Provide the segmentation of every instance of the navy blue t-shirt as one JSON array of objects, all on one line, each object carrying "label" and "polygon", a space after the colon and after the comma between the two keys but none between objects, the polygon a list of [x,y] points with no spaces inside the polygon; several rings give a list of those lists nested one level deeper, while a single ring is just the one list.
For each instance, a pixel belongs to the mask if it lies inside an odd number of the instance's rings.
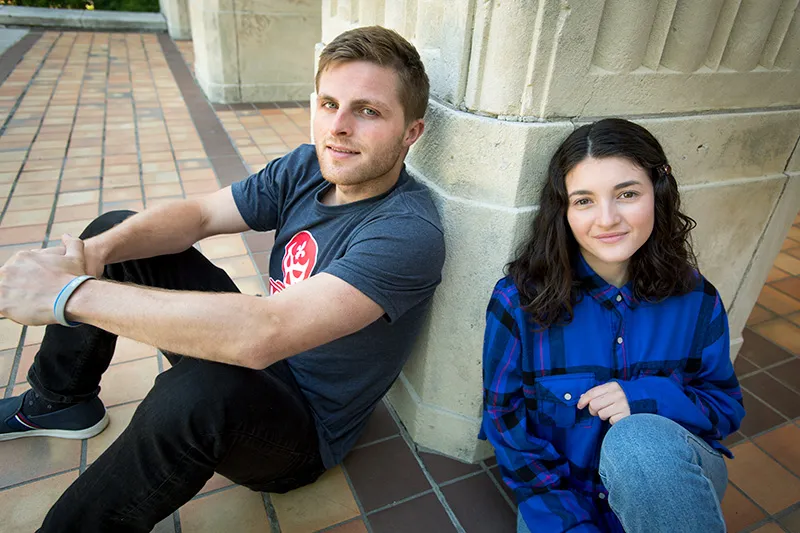
[{"label": "navy blue t-shirt", "polygon": [[270,162],[263,170],[232,186],[234,200],[248,226],[257,231],[277,230],[270,260],[269,292],[274,294],[317,273],[325,272],[349,283],[381,306],[385,313],[383,317],[360,331],[290,358],[286,360],[314,413],[324,465],[329,468],[339,463],[357,440],[372,410],[399,374],[409,354],[435,289],[440,281],[445,252],[441,223],[427,188],[417,182],[403,170],[397,183],[390,191],[377,197],[338,206],[323,205],[320,200],[332,185],[322,177],[313,145],[303,145],[282,158]]}]

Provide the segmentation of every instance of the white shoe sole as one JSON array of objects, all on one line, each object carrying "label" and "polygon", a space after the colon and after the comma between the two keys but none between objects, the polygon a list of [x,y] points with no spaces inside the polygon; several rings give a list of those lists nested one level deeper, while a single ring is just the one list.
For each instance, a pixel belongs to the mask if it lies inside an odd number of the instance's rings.
[{"label": "white shoe sole", "polygon": [[33,437],[51,437],[67,439],[87,439],[95,436],[102,432],[109,424],[110,419],[107,412],[101,420],[96,424],[88,428],[77,430],[39,429],[27,431],[0,434],[0,441],[14,440],[18,438]]}]

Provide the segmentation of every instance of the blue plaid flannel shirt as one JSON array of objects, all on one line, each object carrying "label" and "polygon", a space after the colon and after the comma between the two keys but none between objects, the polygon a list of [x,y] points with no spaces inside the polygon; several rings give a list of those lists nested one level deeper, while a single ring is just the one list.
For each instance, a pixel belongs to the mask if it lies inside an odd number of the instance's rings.
[{"label": "blue plaid flannel shirt", "polygon": [[597,276],[581,257],[576,268],[583,296],[574,308],[574,320],[566,326],[555,326],[537,333],[528,313],[521,310],[518,291],[509,276],[498,281],[488,306],[484,346],[484,408],[481,438],[487,438],[494,447],[505,483],[515,492],[522,517],[530,529],[538,533],[573,532],[624,532],[607,503],[607,492],[598,474],[600,446],[610,425],[576,407],[580,395],[593,387],[613,380],[619,382],[627,397],[632,413],[655,413],[675,421],[728,456],[732,454],[719,442],[738,428],[744,415],[741,391],[730,360],[728,320],[721,300],[714,286],[699,274],[696,288],[691,293],[655,303],[636,300],[629,284],[617,289]]}]

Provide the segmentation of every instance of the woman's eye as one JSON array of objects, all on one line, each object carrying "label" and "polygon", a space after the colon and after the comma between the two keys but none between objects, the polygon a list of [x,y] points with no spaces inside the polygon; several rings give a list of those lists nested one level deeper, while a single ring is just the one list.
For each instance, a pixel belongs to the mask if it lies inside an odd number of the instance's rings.
[{"label": "woman's eye", "polygon": [[634,191],[624,191],[620,196],[621,198],[626,199],[632,199],[639,195],[638,194],[638,193]]},{"label": "woman's eye", "polygon": [[590,200],[586,198],[582,198],[575,201],[575,203],[576,206],[585,206],[589,204],[590,202]]}]

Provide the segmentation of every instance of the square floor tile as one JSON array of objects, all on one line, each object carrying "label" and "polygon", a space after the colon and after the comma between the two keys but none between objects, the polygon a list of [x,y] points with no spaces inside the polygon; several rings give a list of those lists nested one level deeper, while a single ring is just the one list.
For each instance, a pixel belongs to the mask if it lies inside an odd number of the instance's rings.
[{"label": "square floor tile", "polygon": [[379,401],[370,417],[364,430],[356,444],[358,446],[366,444],[395,435],[399,436],[399,430],[396,424],[383,400]]},{"label": "square floor tile", "polygon": [[[345,458],[344,465],[364,508],[367,512],[431,489],[416,460],[404,440],[397,438],[353,451]],[[392,483],[387,483],[386,479],[391,479]]]},{"label": "square floor tile", "polygon": [[7,228],[0,228],[0,245],[10,245],[28,243],[41,243],[44,238],[46,230],[46,224],[33,225]]},{"label": "square floor tile", "polygon": [[786,416],[791,419],[800,416],[800,395],[784,386],[767,373],[761,372],[740,380],[740,384],[754,394],[758,396],[765,402]]},{"label": "square floor tile", "polygon": [[274,243],[274,231],[268,232],[248,232],[244,234],[245,241],[246,241],[249,248],[252,253],[263,252],[267,252],[271,250]]},{"label": "square floor tile", "polygon": [[800,277],[794,277],[775,282],[771,284],[771,286],[789,295],[798,300],[800,300]]},{"label": "square floor tile", "polygon": [[793,424],[788,424],[784,426],[771,431],[754,439],[755,443],[786,467],[800,477],[800,427]]},{"label": "square floor tile", "polygon": [[800,507],[782,516],[777,520],[783,525],[783,527],[791,533],[800,533]]},{"label": "square floor tile", "polygon": [[729,449],[733,446],[742,441],[746,438],[740,431],[736,431],[720,442]]},{"label": "square floor tile", "polygon": [[254,276],[258,274],[249,256],[244,256],[239,256],[217,259],[216,258],[213,262],[216,266],[223,269],[232,278],[236,278]]},{"label": "square floor tile", "polygon": [[108,413],[110,420],[109,424],[105,430],[98,435],[92,438],[87,440],[87,463],[92,463],[112,444],[127,427],[139,403],[139,402],[108,408]]},{"label": "square floor tile", "polygon": [[0,351],[0,385],[4,386],[8,383],[13,365],[16,354],[16,350],[12,349]]},{"label": "square floor tile", "polygon": [[210,259],[215,259],[238,256],[243,256],[248,253],[241,235],[225,235],[223,236],[218,236],[202,240],[199,244],[203,255]]},{"label": "square floor tile", "polygon": [[70,472],[4,491],[0,493],[0,516],[2,516],[2,529],[4,533],[29,533],[40,527],[49,509],[78,476],[77,471]]},{"label": "square floor tile", "polygon": [[745,410],[746,414],[741,424],[740,432],[748,436],[752,436],[784,423],[786,419],[777,413],[765,404],[751,395],[746,391],[742,391]]},{"label": "square floor tile", "polygon": [[113,364],[155,356],[157,352],[156,348],[124,337],[118,337],[112,363]]},{"label": "square floor tile", "polygon": [[223,531],[241,533],[262,533],[271,531],[261,493],[255,492],[243,487],[234,487],[187,502],[180,510],[181,530],[190,533],[218,533]]},{"label": "square floor tile", "polygon": [[83,191],[79,192],[70,192],[59,194],[58,202],[57,203],[58,207],[64,207],[85,204],[89,204],[96,205],[99,201],[99,191]]},{"label": "square floor tile", "polygon": [[319,530],[358,516],[359,510],[341,467],[337,467],[328,471],[314,483],[285,494],[272,494],[271,498],[280,524],[282,533],[305,533]]},{"label": "square floor tile", "polygon": [[64,471],[77,468],[80,464],[81,444],[80,440],[73,440],[39,437],[27,437],[0,443],[2,451],[3,465],[0,469],[0,488],[6,487]]},{"label": "square floor tile", "polygon": [[765,517],[764,513],[738,489],[729,483],[722,502],[722,509],[728,533],[736,533],[751,525],[760,521]]},{"label": "square floor tile", "polygon": [[19,211],[11,211],[6,213],[2,220],[2,227],[9,227],[35,225],[47,224],[49,220],[51,212],[51,209],[46,209]]},{"label": "square floor tile", "polygon": [[738,354],[734,362],[734,368],[736,376],[739,377],[759,370],[759,368],[751,362],[744,357]]},{"label": "square floor tile", "polygon": [[775,318],[776,315],[772,312],[758,305],[756,305],[751,312],[748,318],[747,322],[747,326],[750,326]]},{"label": "square floor tile", "polygon": [[775,461],[768,456],[753,444],[748,442],[735,447],[735,460],[728,460],[729,479],[762,508],[768,512],[774,514],[799,501],[800,501],[800,480]]},{"label": "square floor tile", "polygon": [[800,391],[800,359],[795,358],[770,369],[769,374],[798,391]]},{"label": "square floor tile", "polygon": [[326,530],[326,533],[367,533],[367,529],[362,520],[358,519],[359,520],[354,520],[338,526],[328,530]]},{"label": "square floor tile", "polygon": [[369,515],[368,519],[374,533],[392,533],[425,532],[446,533],[456,531],[446,512],[434,494],[429,494],[388,509]]},{"label": "square floor tile", "polygon": [[431,475],[436,483],[440,484],[482,470],[479,464],[470,464],[459,461],[435,453],[421,452],[419,454],[427,470]]},{"label": "square floor tile", "polygon": [[34,361],[35,357],[39,350],[41,345],[39,344],[33,344],[24,346],[21,354],[16,376],[14,382],[16,384],[25,383],[27,379],[27,375],[30,368]]},{"label": "square floor tile", "polygon": [[758,303],[762,306],[775,313],[780,315],[787,314],[800,310],[800,301],[796,300],[785,294],[775,289],[768,285],[764,285],[758,298]]},{"label": "square floor tile", "polygon": [[753,533],[784,533],[784,531],[778,524],[771,522],[764,525],[753,531]]},{"label": "square floor tile", "polygon": [[746,357],[751,362],[760,367],[766,367],[792,358],[792,354],[780,347],[769,341],[751,329],[746,327],[743,333],[744,342],[738,355]]},{"label": "square floor tile", "polygon": [[151,388],[158,373],[158,366],[156,357],[110,366],[102,377],[100,397],[107,407],[136,400],[142,400]]},{"label": "square floor tile", "polygon": [[776,318],[776,319],[761,323],[753,327],[756,332],[765,338],[784,348],[795,355],[800,355],[800,328],[791,322],[783,318]]},{"label": "square floor tile", "polygon": [[46,330],[46,326],[39,326],[37,327],[27,327],[24,342],[25,346],[33,344],[40,344],[44,336]]},{"label": "square floor tile", "polygon": [[198,493],[198,495],[202,495],[206,493],[230,486],[234,484],[232,481],[218,473],[214,473],[213,475],[206,483],[203,487]]},{"label": "square floor tile", "polygon": [[492,475],[508,498],[512,503],[512,504],[516,505],[516,497],[512,490],[508,486],[503,480],[501,471],[499,467],[495,467],[490,469],[489,473]]},{"label": "square floor tile", "polygon": [[774,266],[795,276],[800,275],[800,259],[797,258],[785,253],[780,253],[774,262]]},{"label": "square floor tile", "polygon": [[8,319],[0,319],[0,350],[16,349],[19,343],[23,326],[20,325]]},{"label": "square floor tile", "polygon": [[98,216],[99,212],[98,204],[84,204],[83,205],[79,205],[57,208],[55,213],[54,222],[68,222],[78,220],[89,220]]},{"label": "square floor tile", "polygon": [[516,514],[508,504],[487,474],[475,476],[441,488],[448,503],[467,533],[494,533],[500,531],[514,531],[516,524]]}]

